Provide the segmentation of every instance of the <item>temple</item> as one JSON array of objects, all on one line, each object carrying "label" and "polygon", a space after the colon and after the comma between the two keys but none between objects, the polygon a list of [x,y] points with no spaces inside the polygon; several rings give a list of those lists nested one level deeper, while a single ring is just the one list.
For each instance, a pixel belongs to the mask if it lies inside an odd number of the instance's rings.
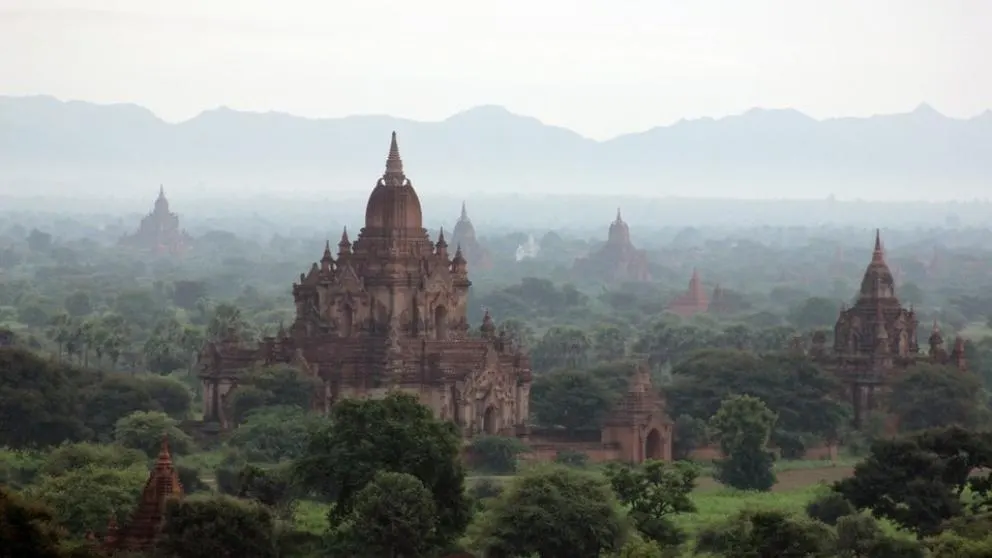
[{"label": "temple", "polygon": [[607,242],[598,250],[585,257],[576,260],[573,267],[575,273],[583,277],[596,279],[607,282],[643,282],[650,281],[651,277],[645,252],[634,247],[630,240],[629,226],[622,219],[619,207],[615,221],[610,224]]},{"label": "temple", "polygon": [[836,374],[845,386],[846,395],[852,402],[855,425],[861,425],[871,412],[883,409],[882,399],[889,385],[908,367],[921,362],[928,362],[966,369],[963,340],[958,336],[951,351],[946,351],[939,327],[935,321],[929,340],[929,350],[925,355],[919,352],[917,337],[918,320],[913,309],[903,307],[896,296],[895,279],[886,261],[879,232],[877,231],[871,260],[864,273],[856,303],[850,308],[842,308],[834,329],[834,341],[832,350],[827,349],[825,332],[814,332],[809,353],[812,358]]},{"label": "temple", "polygon": [[184,492],[176,470],[173,465],[167,439],[163,438],[159,455],[146,483],[136,510],[128,523],[119,528],[113,518],[109,522],[107,532],[103,540],[103,552],[109,556],[119,553],[144,552],[152,548],[161,529],[166,503],[169,498],[181,498]]},{"label": "temple", "polygon": [[245,370],[257,365],[285,364],[296,366],[320,380],[318,407],[325,411],[342,398],[380,397],[395,389],[414,394],[440,418],[453,421],[466,437],[481,434],[517,435],[524,432],[529,412],[530,358],[498,331],[487,311],[477,335],[471,335],[466,317],[469,286],[468,264],[460,247],[451,256],[443,231],[433,243],[423,226],[420,200],[405,172],[394,132],[383,173],[368,198],[364,226],[353,243],[344,230],[334,256],[328,242],[321,257],[292,287],[297,314],[291,327],[248,348],[232,337],[208,342],[199,354],[200,374],[203,385],[205,419],[229,427],[225,402]]},{"label": "temple", "polygon": [[467,261],[472,268],[486,270],[492,268],[492,261],[488,250],[480,244],[476,237],[476,233],[473,225],[468,216],[464,200],[461,207],[461,214],[453,230],[452,241],[456,246],[460,246]]},{"label": "temple", "polygon": [[176,254],[182,252],[189,246],[190,238],[186,231],[180,228],[178,215],[170,211],[168,201],[164,193],[164,188],[160,186],[160,190],[152,211],[141,220],[138,230],[134,234],[125,236],[120,240],[120,244],[160,254]]},{"label": "temple", "polygon": [[710,302],[702,286],[698,270],[694,269],[689,284],[688,290],[671,301],[668,306],[667,310],[683,317],[690,317],[696,314],[708,312]]}]

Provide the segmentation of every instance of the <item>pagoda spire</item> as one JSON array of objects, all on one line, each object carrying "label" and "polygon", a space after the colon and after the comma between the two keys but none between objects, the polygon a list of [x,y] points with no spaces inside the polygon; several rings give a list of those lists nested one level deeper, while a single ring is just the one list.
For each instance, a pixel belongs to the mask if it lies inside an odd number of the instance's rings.
[{"label": "pagoda spire", "polygon": [[880,238],[880,229],[876,228],[876,235],[872,258],[872,262],[884,262],[884,252]]},{"label": "pagoda spire", "polygon": [[619,206],[617,207],[616,220],[617,222],[621,222],[622,220],[621,213],[621,209]]},{"label": "pagoda spire", "polygon": [[469,219],[467,214],[466,205],[465,201],[463,199],[461,206],[461,211],[460,220],[463,221],[468,221]]},{"label": "pagoda spire", "polygon": [[340,258],[343,254],[347,254],[351,253],[351,243],[349,239],[347,231],[347,227],[345,226],[342,233],[341,238],[338,244],[339,252],[338,250],[338,255]]},{"label": "pagoda spire", "polygon": [[330,271],[330,265],[333,260],[329,242],[329,240],[325,240],[325,247],[321,261],[321,267],[323,271]]},{"label": "pagoda spire", "polygon": [[397,139],[397,135],[395,131],[393,131],[391,137],[391,141],[388,155],[386,163],[386,175],[391,175],[402,176],[404,172],[402,160],[400,156]]}]

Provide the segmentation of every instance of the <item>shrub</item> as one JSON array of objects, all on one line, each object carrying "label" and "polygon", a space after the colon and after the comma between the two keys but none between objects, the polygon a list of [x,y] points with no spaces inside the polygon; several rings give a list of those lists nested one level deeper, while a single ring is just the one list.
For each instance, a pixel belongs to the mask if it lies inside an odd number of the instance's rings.
[{"label": "shrub", "polygon": [[842,517],[856,513],[854,507],[842,494],[832,491],[812,500],[806,507],[806,514],[810,517],[832,526],[837,524],[838,520]]}]

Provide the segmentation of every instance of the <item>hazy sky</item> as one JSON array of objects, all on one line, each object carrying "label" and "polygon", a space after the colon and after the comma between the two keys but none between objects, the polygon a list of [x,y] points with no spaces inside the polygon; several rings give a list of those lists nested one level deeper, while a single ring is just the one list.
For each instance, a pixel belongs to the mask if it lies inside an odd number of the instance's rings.
[{"label": "hazy sky", "polygon": [[247,110],[275,110],[313,117],[384,113],[421,120],[438,120],[475,105],[496,104],[599,139],[688,118],[734,114],[752,107],[794,107],[819,118],[907,111],[925,101],[947,115],[968,117],[992,106],[992,0],[503,0],[496,2],[453,0],[0,0],[0,95],[49,94],[65,99],[138,103],[175,122],[220,105]]}]

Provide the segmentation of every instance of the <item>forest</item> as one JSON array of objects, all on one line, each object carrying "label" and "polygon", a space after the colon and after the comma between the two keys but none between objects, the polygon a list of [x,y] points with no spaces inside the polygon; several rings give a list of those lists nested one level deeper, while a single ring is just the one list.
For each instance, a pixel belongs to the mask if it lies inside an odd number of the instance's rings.
[{"label": "forest", "polygon": [[[899,301],[918,316],[917,343],[924,354],[936,328],[949,345],[961,338],[967,369],[922,361],[892,379],[886,402],[896,433],[879,416],[855,428],[837,376],[794,347],[820,333],[830,348],[840,309],[853,303],[871,257],[875,230],[853,227],[631,227],[632,242],[646,254],[650,281],[612,281],[574,270],[573,261],[602,249],[609,222],[582,230],[479,230],[479,240],[491,256],[491,266],[470,269],[469,322],[475,335],[486,310],[502,332],[527,349],[533,370],[530,423],[580,438],[599,431],[637,366],[645,363],[674,423],[673,462],[601,463],[581,453],[560,451],[552,463],[537,463],[521,440],[487,435],[470,439],[471,461],[454,429],[408,395],[341,403],[325,415],[310,410],[315,379],[290,366],[259,366],[245,373],[230,404],[235,427],[223,433],[203,426],[199,352],[205,343],[233,331],[246,343],[275,333],[295,320],[291,285],[339,235],[340,227],[262,235],[246,224],[227,231],[199,223],[186,252],[161,255],[118,245],[120,232],[136,226],[73,213],[0,213],[0,549],[0,556],[100,556],[99,540],[132,517],[165,440],[186,497],[169,502],[154,548],[130,556],[181,557],[601,557],[978,557],[992,554],[992,409],[988,393],[992,382],[992,230],[951,225],[881,230]],[[685,318],[667,309],[685,291],[695,270],[709,295],[719,286],[720,304]]]}]

